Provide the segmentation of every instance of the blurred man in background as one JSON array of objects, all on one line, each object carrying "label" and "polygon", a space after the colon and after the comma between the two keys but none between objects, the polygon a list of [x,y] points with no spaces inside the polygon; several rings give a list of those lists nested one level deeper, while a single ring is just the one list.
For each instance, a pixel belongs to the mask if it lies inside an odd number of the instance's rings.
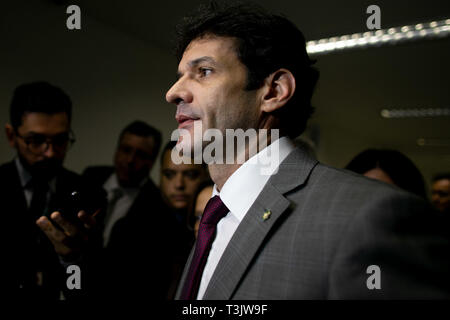
[{"label": "blurred man in background", "polygon": [[10,162],[3,164],[0,168],[0,175],[2,179],[0,186],[0,202],[2,206],[3,239],[2,260],[8,271],[4,276],[4,280],[12,287],[11,294],[15,296],[37,299],[59,299],[63,290],[67,294],[66,279],[67,275],[64,266],[73,262],[80,263],[80,251],[89,239],[86,228],[82,226],[81,221],[88,227],[92,227],[94,219],[85,212],[76,213],[78,217],[62,216],[61,211],[66,209],[67,199],[73,191],[79,191],[84,188],[78,175],[64,168],[63,163],[68,151],[75,140],[71,127],[72,104],[68,95],[59,88],[45,82],[36,82],[21,85],[15,89],[10,108],[10,123],[6,124],[6,135],[10,146],[16,150],[16,157]]},{"label": "blurred man in background", "polygon": [[[116,299],[165,299],[171,279],[171,269],[173,258],[173,246],[175,234],[174,222],[168,214],[161,198],[159,190],[149,176],[157,157],[161,144],[161,133],[156,129],[142,121],[134,121],[125,127],[120,134],[114,157],[114,166],[105,166],[87,167],[82,176],[91,183],[103,187],[108,195],[108,203],[106,213],[101,222],[103,229],[103,252],[98,285],[98,296]],[[150,253],[157,258],[157,262],[146,264],[147,259],[142,256]],[[147,276],[152,273],[152,277]]]},{"label": "blurred man in background", "polygon": [[431,201],[438,211],[448,214],[450,213],[450,173],[440,174],[434,177],[432,185],[432,196]]},{"label": "blurred man in background", "polygon": [[[145,215],[149,215],[152,207],[155,201],[159,201],[159,191],[149,176],[151,170],[157,157],[161,143],[161,133],[157,130],[149,125],[141,121],[134,121],[125,127],[121,132],[114,156],[114,166],[95,166],[86,168],[83,175],[87,180],[100,185],[108,192],[108,208],[103,222],[104,226],[103,237],[104,247],[107,247],[112,238],[112,234],[118,234],[116,230],[123,222],[118,222],[123,219],[128,220],[136,218],[138,220]],[[118,236],[121,236],[119,231]]]}]

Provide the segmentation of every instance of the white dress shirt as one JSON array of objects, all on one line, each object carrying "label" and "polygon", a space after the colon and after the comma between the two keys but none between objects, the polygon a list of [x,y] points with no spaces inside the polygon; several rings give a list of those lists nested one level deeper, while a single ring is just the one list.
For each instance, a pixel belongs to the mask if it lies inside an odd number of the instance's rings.
[{"label": "white dress shirt", "polygon": [[[114,173],[104,182],[103,188],[107,191],[108,203],[108,210],[112,210],[111,214],[107,217],[107,221],[105,221],[105,225],[103,235],[103,242],[105,248],[109,241],[112,230],[116,222],[122,218],[125,217],[131,207],[137,196],[139,192],[139,188],[123,188],[119,185],[116,173]],[[121,196],[115,203],[113,208],[109,208],[111,202],[117,189],[121,189]]]},{"label": "white dress shirt", "polygon": [[[210,280],[219,261],[229,242],[240,223],[263,189],[270,177],[277,172],[279,165],[296,147],[288,137],[281,137],[240,166],[227,180],[219,193],[215,184],[214,186],[212,196],[219,195],[222,201],[230,211],[226,216],[218,222],[216,236],[212,244],[203,273],[197,297],[198,301],[202,299]],[[268,171],[267,165],[257,160],[260,159],[266,159],[270,158],[271,162],[270,171]],[[273,152],[277,150],[277,147],[279,152]]]}]

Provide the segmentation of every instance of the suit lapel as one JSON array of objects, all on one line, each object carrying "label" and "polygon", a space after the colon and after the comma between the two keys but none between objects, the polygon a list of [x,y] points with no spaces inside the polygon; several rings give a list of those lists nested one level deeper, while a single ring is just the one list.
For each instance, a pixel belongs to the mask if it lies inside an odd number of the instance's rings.
[{"label": "suit lapel", "polygon": [[[251,261],[267,234],[271,229],[282,214],[289,206],[289,201],[285,198],[271,185],[267,185],[245,216],[229,243],[222,256],[213,275],[205,293],[204,299],[230,299]],[[272,213],[269,219],[265,220],[261,217],[268,208]],[[267,198],[263,201],[260,199]]]},{"label": "suit lapel", "polygon": [[[253,205],[249,210],[235,232],[223,254],[212,277],[204,295],[204,299],[231,299],[241,280],[268,234],[272,229],[276,228],[276,223],[288,210],[290,202],[283,194],[305,183],[312,169],[318,162],[299,149],[295,149],[281,164],[277,173],[271,177]],[[262,218],[267,209],[271,212],[270,216],[266,219]]]},{"label": "suit lapel", "polygon": [[7,189],[2,196],[6,196],[7,203],[11,203],[11,207],[6,207],[11,210],[10,214],[17,215],[26,215],[27,210],[27,204],[23,188],[22,187],[17,169],[14,160],[6,165],[4,169],[5,175],[3,178],[7,183],[5,186]]},{"label": "suit lapel", "polygon": [[183,270],[182,275],[178,283],[178,284],[175,296],[175,300],[179,300],[181,295],[184,283],[186,279],[187,275],[193,256],[195,249],[195,244],[192,248],[188,258],[186,262]]}]

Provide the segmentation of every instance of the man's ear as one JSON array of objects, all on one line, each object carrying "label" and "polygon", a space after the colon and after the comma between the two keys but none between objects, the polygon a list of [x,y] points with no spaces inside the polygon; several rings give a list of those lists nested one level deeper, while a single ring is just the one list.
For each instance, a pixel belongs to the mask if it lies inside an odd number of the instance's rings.
[{"label": "man's ear", "polygon": [[8,142],[11,147],[14,148],[16,147],[16,134],[14,129],[11,124],[7,123],[5,126],[5,131]]},{"label": "man's ear", "polygon": [[287,69],[281,68],[276,71],[270,75],[265,79],[264,90],[263,94],[262,99],[261,111],[268,113],[274,112],[275,111],[283,106],[291,99],[295,92],[296,87],[296,83],[295,78],[291,72]]}]

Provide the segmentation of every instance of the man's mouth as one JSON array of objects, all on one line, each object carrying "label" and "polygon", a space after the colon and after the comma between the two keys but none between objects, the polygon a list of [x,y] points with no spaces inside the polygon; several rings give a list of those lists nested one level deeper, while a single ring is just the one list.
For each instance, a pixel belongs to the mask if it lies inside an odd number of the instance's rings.
[{"label": "man's mouth", "polygon": [[178,128],[180,129],[191,125],[195,122],[194,121],[199,119],[200,118],[196,118],[188,116],[181,114],[180,114],[176,116],[176,119],[179,124]]},{"label": "man's mouth", "polygon": [[175,201],[187,201],[188,197],[187,195],[172,195],[171,198]]}]

